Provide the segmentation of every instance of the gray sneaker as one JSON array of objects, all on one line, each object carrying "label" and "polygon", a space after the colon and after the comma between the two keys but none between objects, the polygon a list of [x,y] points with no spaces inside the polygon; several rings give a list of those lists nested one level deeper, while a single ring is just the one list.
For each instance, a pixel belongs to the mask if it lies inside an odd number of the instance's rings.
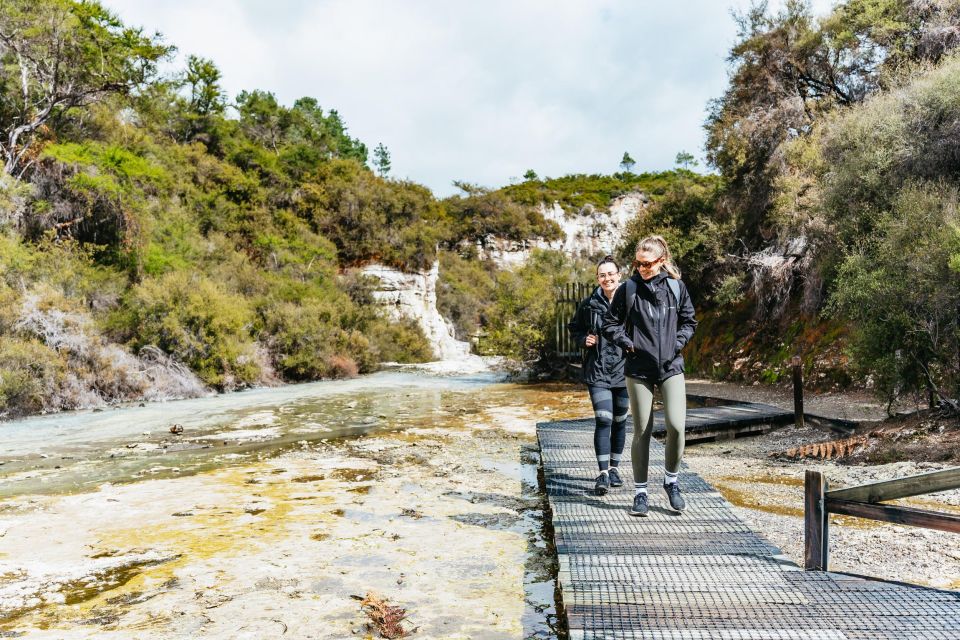
[{"label": "gray sneaker", "polygon": [[623,485],[623,481],[621,476],[617,467],[611,466],[608,471],[609,477],[610,486],[614,488],[619,487]]},{"label": "gray sneaker", "polygon": [[669,483],[664,485],[664,490],[667,494],[671,508],[678,512],[682,512],[686,507],[685,502],[681,494],[679,483]]},{"label": "gray sneaker", "polygon": [[602,496],[606,494],[609,487],[609,483],[608,474],[602,472],[597,478],[595,483],[594,494],[598,496]]},{"label": "gray sneaker", "polygon": [[648,496],[646,492],[636,494],[631,508],[629,514],[633,516],[639,516],[644,517],[648,516],[649,509],[648,502]]}]

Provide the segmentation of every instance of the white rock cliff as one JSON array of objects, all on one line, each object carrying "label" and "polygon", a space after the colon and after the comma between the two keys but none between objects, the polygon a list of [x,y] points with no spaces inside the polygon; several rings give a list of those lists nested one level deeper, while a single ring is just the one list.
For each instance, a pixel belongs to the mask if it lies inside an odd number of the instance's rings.
[{"label": "white rock cliff", "polygon": [[508,268],[522,265],[528,258],[532,249],[545,248],[560,250],[577,257],[613,253],[624,237],[628,223],[638,216],[649,203],[648,197],[640,192],[632,192],[615,198],[606,209],[598,209],[589,204],[575,213],[568,212],[558,203],[554,202],[551,207],[541,203],[537,209],[546,219],[555,221],[563,230],[563,237],[555,241],[536,241],[514,242],[491,237],[478,249],[481,256],[491,259],[501,268]]},{"label": "white rock cliff", "polygon": [[440,360],[454,360],[461,359],[469,355],[470,347],[469,343],[456,340],[452,328],[441,315],[437,309],[436,287],[439,274],[439,264],[436,260],[430,270],[424,273],[407,273],[379,264],[369,264],[361,269],[362,275],[374,277],[380,282],[373,292],[373,296],[391,318],[397,320],[404,318],[413,319],[417,321],[433,348],[436,357]]}]

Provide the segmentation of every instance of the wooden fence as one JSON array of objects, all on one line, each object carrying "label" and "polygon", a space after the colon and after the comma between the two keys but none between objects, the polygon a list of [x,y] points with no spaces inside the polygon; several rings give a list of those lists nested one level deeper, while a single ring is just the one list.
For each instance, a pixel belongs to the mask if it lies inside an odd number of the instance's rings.
[{"label": "wooden fence", "polygon": [[809,570],[828,570],[829,517],[830,513],[960,533],[960,515],[880,503],[886,501],[960,488],[960,466],[939,471],[830,491],[826,479],[821,472],[807,470],[805,478],[805,568]]},{"label": "wooden fence", "polygon": [[567,283],[557,288],[555,295],[555,341],[557,358],[568,360],[579,360],[581,356],[581,348],[575,344],[567,328],[567,324],[573,317],[579,303],[593,291],[595,284],[581,283]]}]

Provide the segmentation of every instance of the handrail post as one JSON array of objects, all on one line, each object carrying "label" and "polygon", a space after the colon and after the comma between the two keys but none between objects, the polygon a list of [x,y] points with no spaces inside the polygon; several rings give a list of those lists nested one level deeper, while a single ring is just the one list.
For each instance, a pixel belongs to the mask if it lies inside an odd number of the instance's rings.
[{"label": "handrail post", "polygon": [[805,570],[827,570],[828,565],[828,541],[829,515],[826,510],[825,496],[827,489],[827,481],[821,472],[811,470],[807,470],[805,474],[805,516],[804,520],[805,538]]},{"label": "handrail post", "polygon": [[802,359],[798,356],[794,356],[792,360],[794,399],[795,424],[798,428],[802,428],[804,424],[803,393]]}]

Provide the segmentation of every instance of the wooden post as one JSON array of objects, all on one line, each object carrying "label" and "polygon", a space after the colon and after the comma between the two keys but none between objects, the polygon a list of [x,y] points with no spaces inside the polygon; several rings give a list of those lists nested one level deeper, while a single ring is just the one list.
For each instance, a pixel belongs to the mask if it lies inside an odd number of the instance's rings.
[{"label": "wooden post", "polygon": [[827,481],[821,472],[807,470],[805,474],[805,516],[804,520],[805,538],[805,570],[827,570],[828,565],[828,539],[829,515],[826,510],[825,495],[827,488]]},{"label": "wooden post", "polygon": [[794,398],[795,425],[800,428],[804,426],[803,393],[803,385],[802,362],[800,356],[794,356],[792,360],[793,376]]}]

